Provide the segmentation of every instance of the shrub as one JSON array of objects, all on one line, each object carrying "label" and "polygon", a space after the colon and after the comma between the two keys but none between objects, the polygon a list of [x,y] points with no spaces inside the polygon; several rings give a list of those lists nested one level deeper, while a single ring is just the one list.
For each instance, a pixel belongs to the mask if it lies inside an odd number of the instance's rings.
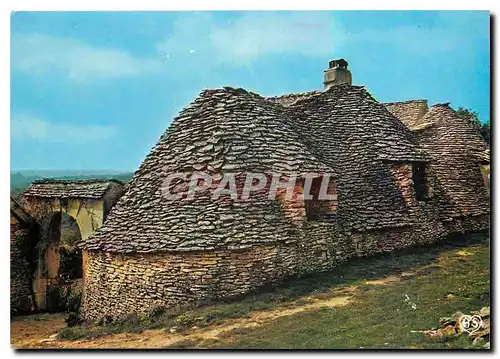
[{"label": "shrub", "polygon": [[148,319],[152,322],[158,322],[166,312],[167,311],[165,307],[163,306],[154,306],[149,312],[147,316]]},{"label": "shrub", "polygon": [[140,320],[142,319],[136,314],[131,314],[121,318],[119,318],[113,321],[110,325],[110,327],[114,333],[117,332],[126,332],[139,333],[144,330],[143,326],[144,322]]},{"label": "shrub", "polygon": [[104,327],[96,327],[78,326],[73,327],[67,327],[60,330],[57,336],[57,339],[70,340],[91,339],[111,334],[108,329]]},{"label": "shrub", "polygon": [[82,298],[82,293],[81,289],[76,287],[72,287],[71,289],[70,287],[66,296],[66,301],[65,305],[68,312],[74,312],[78,313],[80,310]]},{"label": "shrub", "polygon": [[183,328],[185,328],[190,327],[194,325],[196,321],[196,319],[195,315],[191,312],[187,312],[177,316],[175,319],[175,323],[178,327]]},{"label": "shrub", "polygon": [[72,327],[78,325],[82,323],[82,320],[78,312],[70,312],[67,318],[66,317],[66,322],[68,326],[68,327]]},{"label": "shrub", "polygon": [[47,291],[47,300],[48,306],[46,307],[50,308],[49,312],[59,312],[64,311],[65,307],[65,299],[63,294],[64,294],[61,288],[54,286],[50,286]]}]

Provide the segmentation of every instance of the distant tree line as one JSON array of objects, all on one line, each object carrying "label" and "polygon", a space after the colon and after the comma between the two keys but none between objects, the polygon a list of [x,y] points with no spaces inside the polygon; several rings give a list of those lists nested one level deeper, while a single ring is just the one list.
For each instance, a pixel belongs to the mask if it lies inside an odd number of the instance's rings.
[{"label": "distant tree line", "polygon": [[455,111],[460,117],[469,119],[473,125],[480,133],[487,144],[490,145],[490,120],[484,123],[481,122],[477,113],[478,112],[460,107]]}]

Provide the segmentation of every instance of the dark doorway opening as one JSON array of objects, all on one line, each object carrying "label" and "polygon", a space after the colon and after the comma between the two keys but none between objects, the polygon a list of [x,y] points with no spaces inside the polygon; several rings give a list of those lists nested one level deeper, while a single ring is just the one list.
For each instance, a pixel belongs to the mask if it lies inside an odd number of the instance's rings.
[{"label": "dark doorway opening", "polygon": [[[305,200],[306,216],[308,221],[313,221],[326,220],[335,218],[337,207],[337,200],[327,199],[323,198],[323,195],[336,195],[336,188],[335,183],[332,178],[320,176],[313,179],[312,182],[310,192],[312,199]],[[326,193],[321,193],[321,187],[324,181],[328,181]]]},{"label": "dark doorway opening", "polygon": [[50,312],[58,312],[66,310],[67,297],[74,283],[81,279],[83,275],[82,260],[82,250],[76,246],[81,240],[81,234],[79,226],[74,218],[65,213],[59,212],[52,215],[50,222],[47,227],[47,231],[42,239],[41,258],[43,262],[38,275],[36,279],[44,283],[45,293],[45,307]]},{"label": "dark doorway opening", "polygon": [[429,193],[428,189],[427,176],[426,171],[427,173],[426,164],[424,163],[415,163],[412,167],[412,178],[417,201],[429,201]]}]

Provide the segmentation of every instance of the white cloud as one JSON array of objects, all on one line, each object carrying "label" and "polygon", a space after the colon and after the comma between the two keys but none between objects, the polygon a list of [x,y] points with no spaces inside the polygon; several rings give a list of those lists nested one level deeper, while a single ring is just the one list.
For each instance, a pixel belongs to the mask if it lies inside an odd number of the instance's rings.
[{"label": "white cloud", "polygon": [[[180,12],[170,31],[161,42],[156,44],[156,52],[148,56],[137,56],[126,50],[94,46],[74,39],[35,34],[17,34],[12,37],[12,68],[36,74],[52,74],[55,70],[71,79],[83,83],[98,79],[110,79],[122,77],[130,77],[153,73],[184,80],[191,76],[212,76],[210,70],[217,70],[225,66],[250,68],[252,64],[273,55],[299,55],[310,58],[318,58],[325,62],[331,58],[343,56],[342,50],[346,43],[362,48],[365,43],[378,43],[382,46],[395,47],[416,56],[428,56],[440,52],[450,52],[460,47],[469,32],[474,30],[478,21],[465,17],[461,22],[462,26],[452,26],[451,19],[445,18],[434,28],[422,28],[409,26],[387,29],[367,29],[363,26],[351,33],[347,34],[332,12],[322,11],[267,12],[263,11],[235,12],[229,17],[207,12]],[[155,32],[161,30],[155,27]]]},{"label": "white cloud", "polygon": [[446,52],[454,50],[460,46],[461,38],[457,34],[445,29],[423,29],[416,27],[407,26],[386,30],[375,30],[365,31],[351,35],[348,39],[353,42],[365,42],[378,43],[384,46],[393,46],[413,54],[421,56],[434,55],[441,52]]},{"label": "white cloud", "polygon": [[49,122],[40,118],[26,114],[13,114],[11,122],[11,135],[13,139],[24,140],[35,140],[47,142],[56,142],[69,144],[96,141],[108,139],[115,136],[118,132],[116,127],[112,126],[90,125],[75,125]]},{"label": "white cloud", "polygon": [[[270,55],[280,55],[297,54],[311,58],[320,58],[325,61],[337,56],[342,58],[345,45],[355,46],[362,49],[365,43],[375,43],[408,53],[412,56],[426,58],[438,54],[449,53],[463,48],[464,42],[473,42],[482,36],[488,36],[488,28],[487,13],[473,15],[456,13],[451,16],[446,12],[440,15],[433,26],[427,27],[412,24],[384,29],[371,28],[363,24],[348,34],[332,12],[322,11],[310,11],[276,12],[254,11],[237,13],[229,19],[218,17],[212,13],[198,12],[180,14],[173,27],[173,31],[157,47],[160,52],[168,55],[186,67],[186,59],[185,53],[192,49],[196,49],[196,59],[200,67],[208,68],[226,65],[245,67]],[[197,63],[187,63],[193,66]]]},{"label": "white cloud", "polygon": [[58,71],[64,74],[69,78],[77,81],[84,82],[98,78],[111,78],[135,76],[147,73],[155,73],[161,71],[164,65],[158,58],[137,57],[124,50],[101,47],[93,47],[79,40],[36,34],[31,35],[19,34],[12,37],[12,66],[16,69],[35,74],[49,74],[53,71]]},{"label": "white cloud", "polygon": [[345,36],[333,19],[333,14],[325,12],[300,11],[302,12],[240,12],[234,17],[222,19],[211,13],[205,12],[180,13],[170,34],[161,42],[156,45],[157,52],[147,57],[139,57],[126,50],[107,47],[98,47],[76,39],[36,34],[13,34],[12,39],[12,68],[35,75],[51,75],[59,73],[76,82],[89,83],[94,80],[136,76],[153,73],[182,78],[196,66],[207,68],[229,65],[236,67],[246,67],[268,55],[299,54],[310,57],[331,58],[336,48],[342,44]]},{"label": "white cloud", "polygon": [[210,35],[210,39],[220,54],[225,54],[237,61],[247,61],[256,59],[263,55],[293,53],[315,57],[331,57],[336,47],[340,46],[344,38],[334,22],[332,16],[327,13],[317,13],[305,12],[276,14],[264,13],[248,13],[242,16],[232,23],[224,27],[215,27]]},{"label": "white cloud", "polygon": [[265,56],[289,53],[293,53],[311,57],[331,57],[336,47],[344,41],[344,35],[333,19],[332,13],[322,12],[245,12],[229,20],[217,21],[214,15],[207,13],[193,13],[188,16],[184,14],[175,22],[172,34],[163,42],[157,45],[160,52],[171,54],[172,58],[192,49],[196,49],[196,53],[205,55],[201,61],[202,66],[216,65],[221,63],[245,66]]},{"label": "white cloud", "polygon": [[365,42],[378,43],[384,46],[390,46],[409,53],[414,56],[426,57],[433,56],[444,53],[450,53],[454,51],[462,51],[473,43],[483,40],[489,40],[489,17],[488,12],[444,12],[435,14],[436,18],[436,22],[431,26],[420,26],[417,24],[411,24],[382,30],[378,29],[362,30],[349,36],[349,42]]}]

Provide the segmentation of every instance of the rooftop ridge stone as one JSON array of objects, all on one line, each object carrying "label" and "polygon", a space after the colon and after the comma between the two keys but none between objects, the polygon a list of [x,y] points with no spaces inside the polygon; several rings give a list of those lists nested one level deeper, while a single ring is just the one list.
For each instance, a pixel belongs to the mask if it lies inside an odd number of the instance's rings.
[{"label": "rooftop ridge stone", "polygon": [[387,105],[394,105],[401,104],[418,103],[428,103],[428,100],[426,99],[410,99],[412,100],[399,101],[389,102],[385,102],[382,104]]},{"label": "rooftop ridge stone", "polygon": [[123,182],[117,179],[90,179],[68,180],[46,178],[33,181],[27,189],[21,195],[26,197],[69,198],[91,198],[95,199],[103,197],[113,184],[124,186]]}]

